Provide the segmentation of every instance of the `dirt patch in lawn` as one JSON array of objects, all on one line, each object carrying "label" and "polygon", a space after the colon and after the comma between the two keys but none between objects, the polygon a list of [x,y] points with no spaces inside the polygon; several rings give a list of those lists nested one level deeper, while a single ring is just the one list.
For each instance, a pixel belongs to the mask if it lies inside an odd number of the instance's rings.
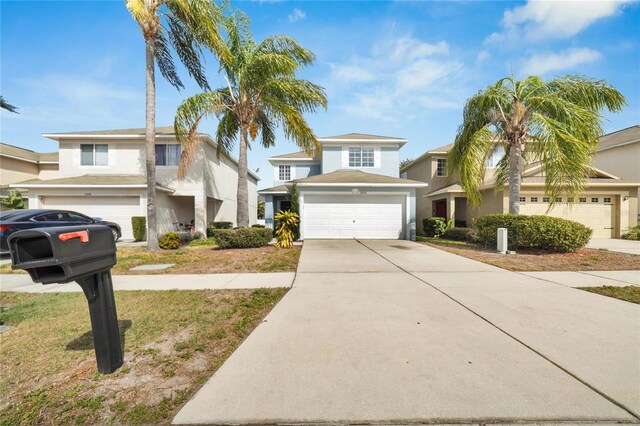
[{"label": "dirt patch in lawn", "polygon": [[97,372],[86,302],[82,293],[42,294],[0,293],[0,305],[12,307],[0,313],[0,320],[14,328],[2,334],[0,349],[0,424],[149,424],[168,423],[178,409],[204,383],[260,322],[285,293],[287,289],[261,289],[255,290],[132,292],[115,292],[125,363],[117,372],[111,375],[103,375]]},{"label": "dirt patch in lawn", "polygon": [[[118,248],[117,255],[117,263],[112,272],[117,275],[142,274],[198,274],[231,273],[282,272],[295,272],[301,252],[301,247],[296,246],[290,249],[281,249],[271,246],[257,248],[221,250],[215,247],[207,246],[186,246],[176,250],[167,250],[149,251],[141,247],[128,247]],[[174,266],[161,270],[132,271],[131,268],[148,264],[173,264]],[[0,273],[21,273],[24,271],[12,271],[9,264],[2,264],[0,268]]]},{"label": "dirt patch in lawn", "polygon": [[640,270],[640,256],[636,255],[616,252],[600,249],[593,249],[585,248],[572,253],[551,253],[528,251],[523,250],[514,255],[504,255],[496,253],[494,249],[488,249],[479,244],[453,241],[430,239],[431,240],[421,239],[420,243],[424,244],[455,254],[513,271],[604,271],[627,270]]}]

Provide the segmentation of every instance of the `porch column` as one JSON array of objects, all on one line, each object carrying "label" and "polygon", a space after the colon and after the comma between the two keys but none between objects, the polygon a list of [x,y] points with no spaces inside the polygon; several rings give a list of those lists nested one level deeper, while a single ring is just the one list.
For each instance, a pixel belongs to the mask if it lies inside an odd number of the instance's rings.
[{"label": "porch column", "polygon": [[453,194],[448,194],[447,199],[447,220],[451,220],[453,225],[455,221],[455,195]]},{"label": "porch column", "polygon": [[272,195],[265,195],[265,209],[264,213],[265,223],[265,227],[273,229],[274,225],[274,201]]},{"label": "porch column", "polygon": [[203,233],[205,237],[208,223],[207,200],[207,195],[195,195],[194,198],[194,222],[195,230]]}]

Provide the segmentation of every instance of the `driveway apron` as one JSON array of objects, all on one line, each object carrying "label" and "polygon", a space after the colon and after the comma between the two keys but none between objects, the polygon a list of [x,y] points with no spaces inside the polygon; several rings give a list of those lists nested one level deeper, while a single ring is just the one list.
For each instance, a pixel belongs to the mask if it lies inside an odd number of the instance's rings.
[{"label": "driveway apron", "polygon": [[177,424],[336,422],[375,422],[379,423],[516,421],[520,422],[637,421],[636,393],[629,385],[634,378],[637,385],[640,360],[637,349],[639,311],[636,306],[513,273],[408,241],[305,241],[294,286],[268,316],[174,418]]}]

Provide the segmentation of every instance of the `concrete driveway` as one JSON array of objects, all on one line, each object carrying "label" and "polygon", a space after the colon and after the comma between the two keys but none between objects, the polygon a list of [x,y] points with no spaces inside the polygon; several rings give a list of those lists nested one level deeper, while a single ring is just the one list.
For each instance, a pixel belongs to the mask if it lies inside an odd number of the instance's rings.
[{"label": "concrete driveway", "polygon": [[601,238],[599,239],[593,239],[588,243],[587,247],[597,249],[603,249],[625,253],[631,254],[640,255],[640,241],[627,240],[619,239],[605,239]]},{"label": "concrete driveway", "polygon": [[311,241],[305,242],[294,287],[217,372],[174,418],[175,423],[246,423],[355,422],[399,423],[416,422],[578,422],[614,421],[638,422],[640,410],[640,308],[636,305],[566,287],[521,274],[512,273],[419,244],[403,241]]}]

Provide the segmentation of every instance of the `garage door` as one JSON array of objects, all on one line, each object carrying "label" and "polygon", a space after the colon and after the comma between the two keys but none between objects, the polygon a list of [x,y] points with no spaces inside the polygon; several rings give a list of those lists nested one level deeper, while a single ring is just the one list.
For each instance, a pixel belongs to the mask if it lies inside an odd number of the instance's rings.
[{"label": "garage door", "polygon": [[593,238],[612,238],[613,236],[615,222],[613,204],[611,195],[590,195],[586,197],[579,197],[570,208],[566,202],[556,204],[552,210],[547,212],[548,205],[544,200],[544,195],[541,194],[537,195],[527,195],[525,203],[520,205],[520,214],[533,214],[546,215],[568,219],[581,223],[593,229]]},{"label": "garage door", "polygon": [[350,238],[371,239],[403,239],[405,235],[403,223],[405,196],[357,195],[335,195],[331,196],[305,195],[303,217],[304,239],[346,239]]},{"label": "garage door", "polygon": [[68,196],[46,196],[43,201],[43,208],[69,210],[76,211],[91,217],[98,217],[103,220],[115,222],[120,225],[122,232],[122,237],[126,239],[133,238],[131,223],[131,217],[140,215],[140,202],[138,196],[126,197],[119,196],[107,197],[85,196],[86,197]]}]

